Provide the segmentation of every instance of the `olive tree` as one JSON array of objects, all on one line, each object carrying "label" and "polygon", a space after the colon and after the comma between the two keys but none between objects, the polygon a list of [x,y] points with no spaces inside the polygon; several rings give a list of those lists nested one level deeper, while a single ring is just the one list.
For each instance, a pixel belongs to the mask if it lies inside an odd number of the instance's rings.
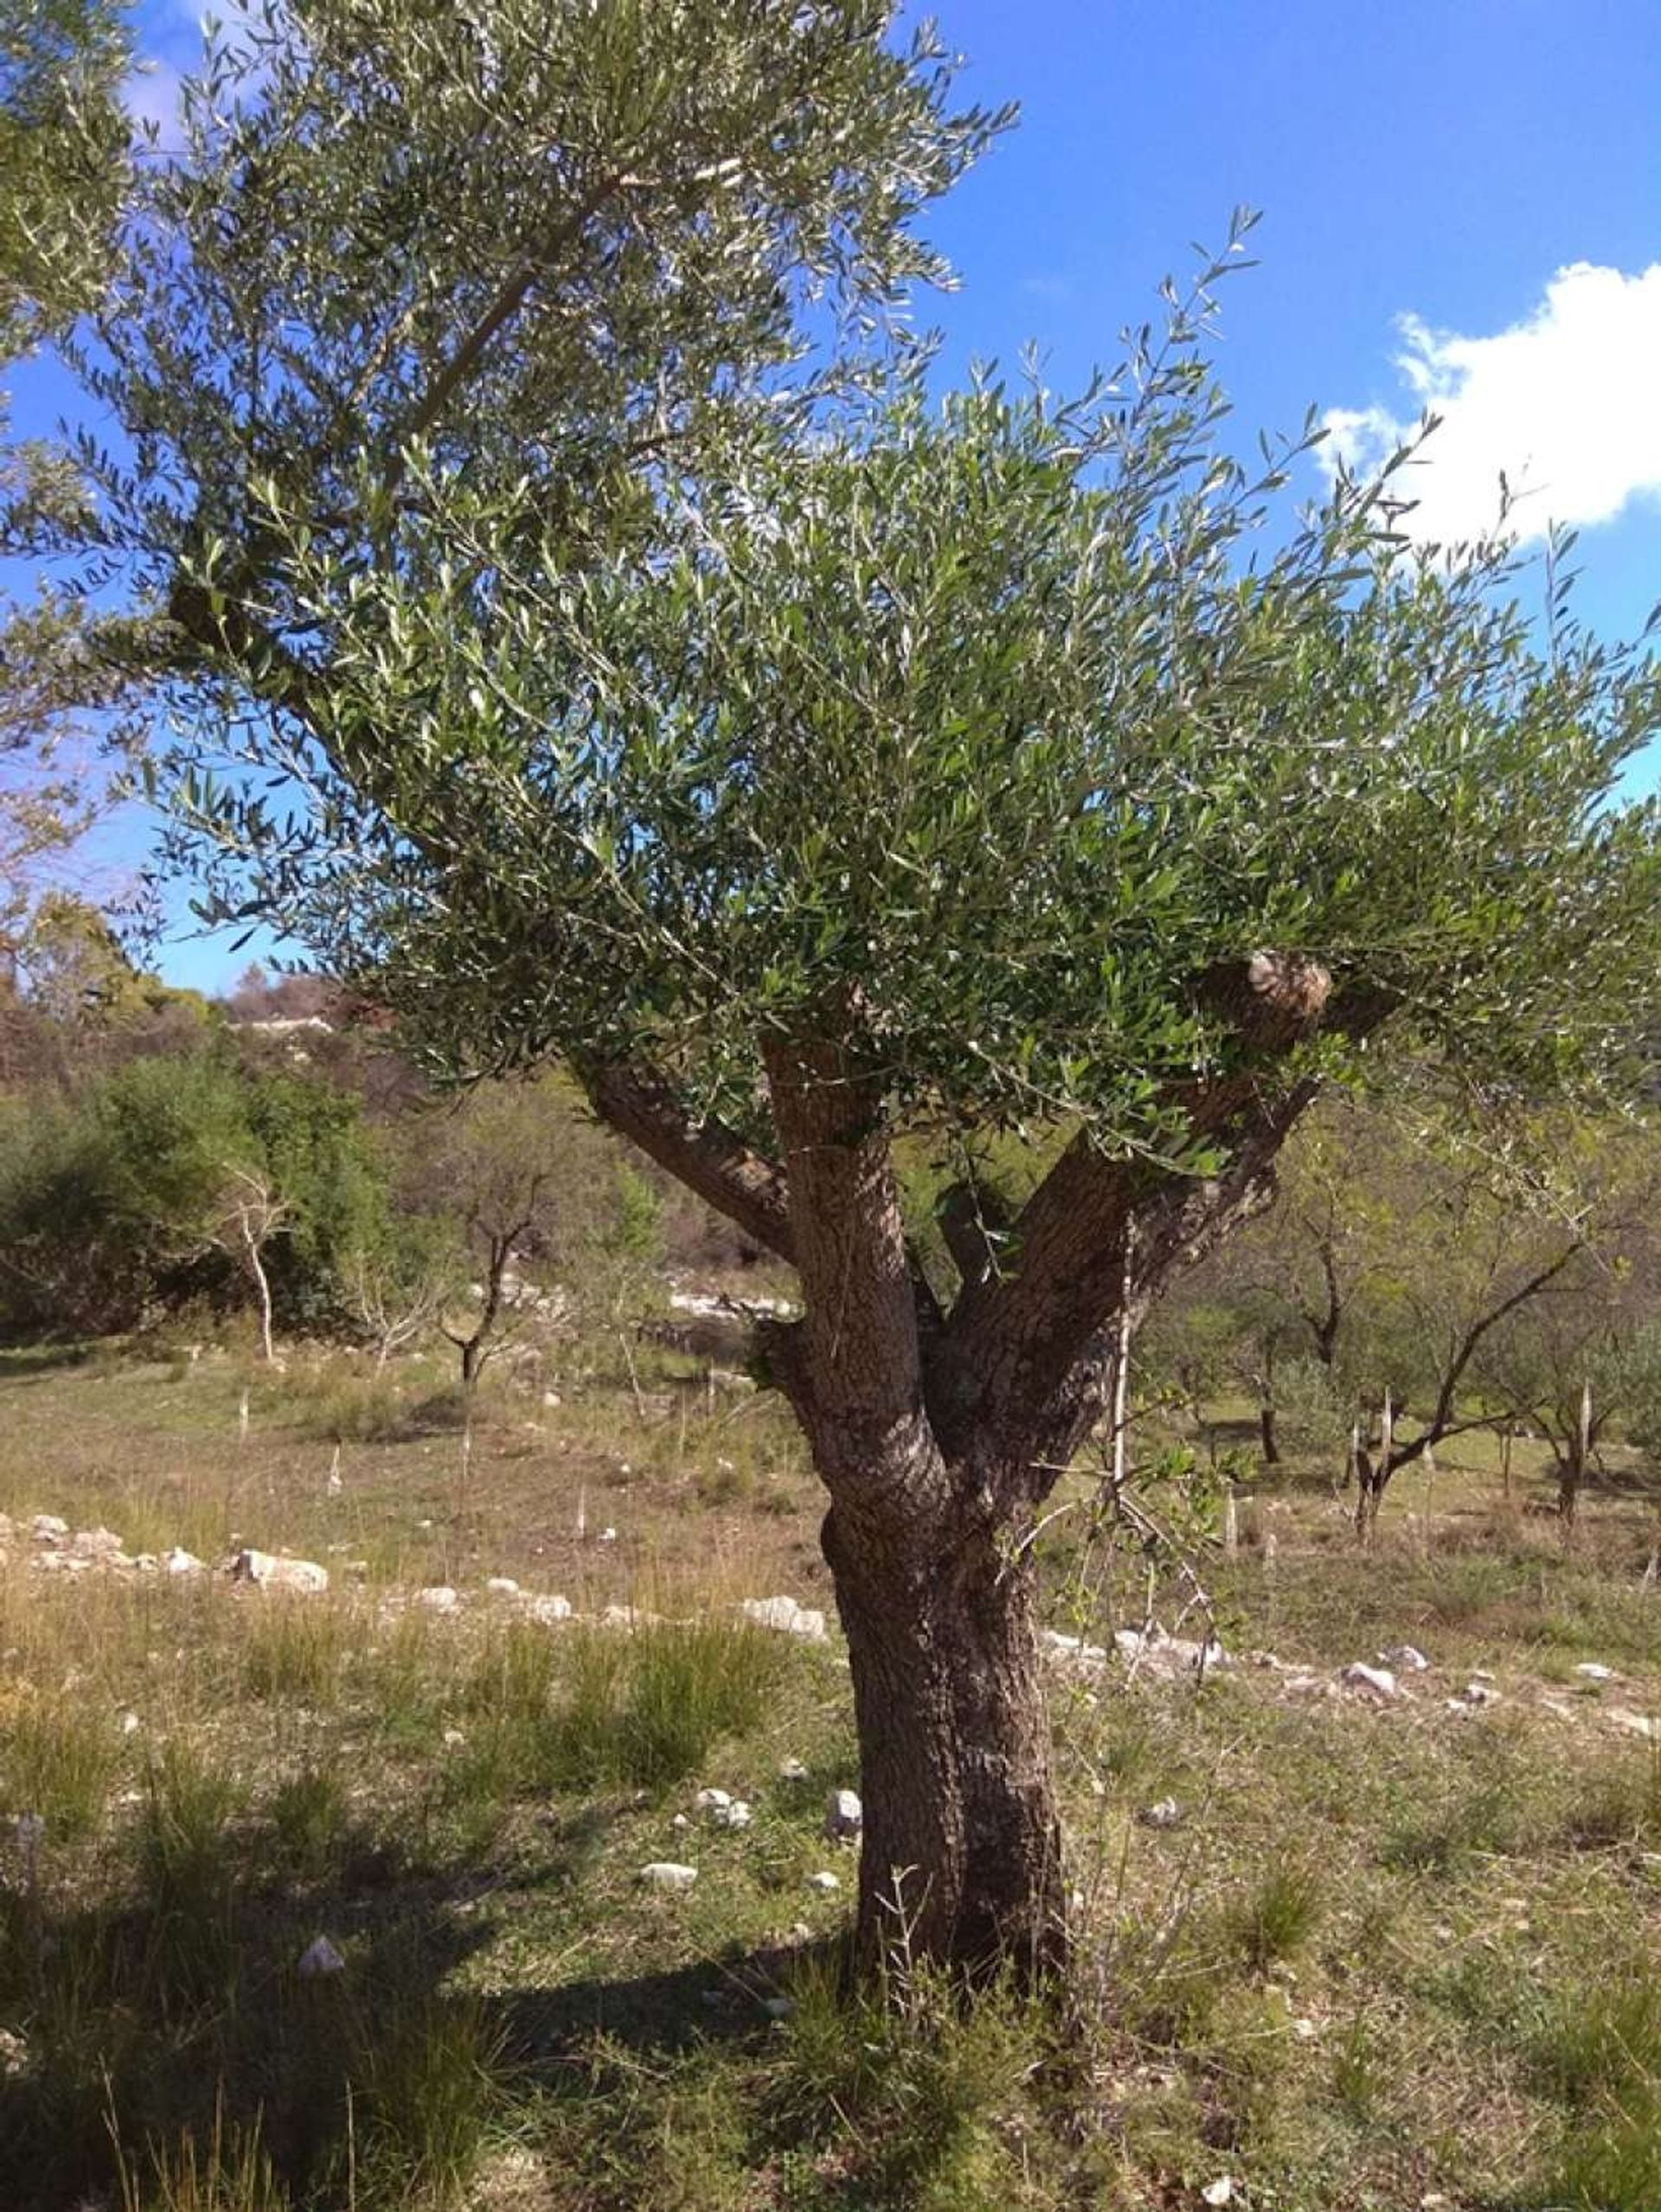
[{"label": "olive tree", "polygon": [[[115,92],[127,53],[121,10],[105,0],[0,0],[0,376],[13,361],[61,331],[95,301],[109,273],[109,235],[126,178],[126,130]],[[35,898],[38,876],[88,827],[97,806],[85,767],[55,755],[55,723],[87,704],[113,704],[110,676],[92,679],[76,664],[81,625],[73,597],[48,593],[16,609],[0,586],[0,970],[10,964]],[[0,457],[0,491],[23,510],[50,503],[64,490],[63,472],[36,445]],[[6,393],[0,388],[0,433],[7,422]]]},{"label": "olive tree", "polygon": [[[1068,1896],[1041,1680],[1031,1531],[1102,1402],[1109,1351],[1177,1270],[1264,1202],[1279,1147],[1325,1082],[1363,1075],[1388,1025],[1512,1083],[1612,1078],[1636,998],[1654,987],[1656,825],[1613,795],[1657,703],[1649,669],[1581,635],[1561,604],[1538,651],[1500,550],[1414,559],[1393,540],[1388,490],[1343,483],[1320,511],[1282,517],[1283,455],[1252,478],[1230,455],[1202,346],[1207,285],[1076,403],[986,382],[937,403],[915,370],[869,398],[845,379],[791,399],[737,369],[786,350],[795,275],[826,268],[867,302],[904,272],[900,219],[957,169],[974,138],[881,41],[882,10],[766,4],[605,9],[436,16],[406,3],[410,39],[361,61],[348,35],[392,9],[297,6],[332,71],[301,99],[292,40],[253,112],[217,98],[157,200],[95,388],[140,446],[140,471],[100,467],[102,531],[171,614],[170,685],[188,719],[171,797],[217,869],[217,903],[274,919],[396,1007],[433,1059],[465,1073],[564,1058],[599,1115],[797,1272],[804,1312],[766,1332],[772,1373],[799,1416],[830,1501],[823,1534],[851,1661],[867,1807],[858,1932],[868,1960],[902,1927],[914,1954],[970,1970],[1062,1955]],[[932,1286],[907,1237],[895,1157],[901,1138],[958,1164],[942,1223],[956,1278]],[[1012,1137],[1032,1146],[1031,1192],[1016,1211],[982,1188],[975,1163]],[[572,64],[558,124],[529,130],[548,22]]]},{"label": "olive tree", "polygon": [[[1177,1270],[1265,1202],[1278,1149],[1326,1080],[1363,1074],[1391,1023],[1492,1080],[1535,1084],[1609,1070],[1655,954],[1654,823],[1612,802],[1613,779],[1652,724],[1652,678],[1566,628],[1536,657],[1496,553],[1436,564],[1400,557],[1368,496],[1349,490],[1248,567],[1253,490],[1215,448],[1216,406],[1179,329],[1172,361],[1132,361],[1143,393],[1061,407],[987,386],[935,407],[914,388],[887,410],[741,462],[686,509],[681,546],[580,571],[522,558],[530,518],[433,468],[427,497],[447,512],[442,553],[412,532],[368,580],[294,539],[287,575],[330,649],[307,667],[308,712],[262,729],[249,754],[316,794],[307,823],[274,830],[231,788],[208,819],[253,865],[253,895],[343,959],[367,965],[433,1048],[493,1066],[561,1051],[601,1116],[797,1268],[805,1314],[766,1332],[773,1375],[798,1414],[830,1501],[823,1536],[852,1664],[867,1805],[860,1915],[868,1953],[903,1919],[912,1945],[965,1965],[1053,1958],[1063,1940],[1065,1885],[1038,1659],[1030,1534],[1055,1482],[1102,1411],[1109,1347]],[[896,1187],[895,1140],[919,1134],[964,1159],[967,1195],[950,1210],[957,1282],[942,1298],[909,1248]],[[1017,1215],[976,1189],[977,1145],[1015,1126],[1055,1155]]]}]

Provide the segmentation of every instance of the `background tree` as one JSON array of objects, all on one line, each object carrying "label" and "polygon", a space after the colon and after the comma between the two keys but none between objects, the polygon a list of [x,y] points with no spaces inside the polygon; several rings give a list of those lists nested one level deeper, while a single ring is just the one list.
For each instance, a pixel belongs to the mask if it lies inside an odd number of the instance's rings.
[{"label": "background tree", "polygon": [[[1068,406],[984,385],[935,409],[914,376],[891,401],[819,405],[809,436],[743,372],[788,354],[795,278],[821,270],[869,302],[920,261],[897,226],[979,143],[860,10],[694,6],[493,12],[488,58],[458,17],[300,7],[246,107],[217,83],[186,103],[187,157],[155,178],[91,387],[135,439],[136,470],[95,458],[103,540],[167,608],[194,739],[175,796],[225,862],[224,899],[282,921],[404,1011],[434,1059],[470,1073],[567,1055],[601,1116],[798,1271],[805,1314],[767,1342],[831,1499],[824,1536],[852,1660],[867,1806],[859,1930],[869,1959],[902,1921],[914,1953],[971,1968],[1058,1955],[1066,1901],[1025,1537],[1102,1402],[1106,1351],[1182,1265],[1263,1204],[1276,1152],[1324,1081],[1370,1066],[1382,1027],[1516,1084],[1608,1081],[1657,969],[1656,825],[1614,792],[1656,710],[1650,670],[1581,635],[1561,603],[1537,653],[1504,554],[1402,555],[1383,498],[1350,485],[1246,559],[1284,460],[1249,480],[1218,446],[1222,406],[1199,356],[1209,281],[1099,389]],[[943,1301],[907,1244],[894,1147],[920,1136],[951,1162],[1008,1129],[1029,1131],[1047,1167],[1015,1217],[968,1193]]]},{"label": "background tree", "polygon": [[288,1217],[289,1205],[269,1176],[258,1169],[227,1162],[222,1190],[209,1237],[252,1279],[258,1299],[262,1352],[267,1365],[275,1363],[273,1292],[265,1259],[266,1249]]},{"label": "background tree", "polygon": [[155,1307],[198,1297],[234,1304],[238,1273],[285,1326],[315,1326],[341,1312],[344,1256],[361,1245],[386,1203],[354,1099],[292,1075],[250,1076],[224,1050],[157,1054],[93,1076],[71,1090],[25,1089],[0,1098],[0,1324],[14,1330],[71,1334],[134,1328]]},{"label": "background tree", "polygon": [[450,1298],[440,1326],[460,1356],[462,1387],[471,1392],[489,1361],[533,1311],[541,1285],[562,1260],[585,1249],[616,1170],[593,1130],[574,1115],[568,1090],[556,1080],[483,1083],[451,1106],[436,1108],[428,1117],[424,1142],[401,1178],[404,1194],[430,1215],[453,1223],[455,1244],[473,1279],[470,1291]]},{"label": "background tree", "polygon": [[1655,1226],[1661,1175],[1652,1136],[1595,1128],[1559,1131],[1561,1157],[1577,1167],[1582,1207],[1582,1241],[1573,1261],[1543,1297],[1509,1313],[1483,1344],[1478,1358],[1478,1380],[1508,1425],[1526,1425],[1547,1440],[1557,1473],[1559,1512],[1568,1531],[1575,1523],[1581,1492],[1607,1437],[1624,1425],[1643,1425],[1643,1409],[1651,1388],[1656,1341],[1652,1318],[1661,1286],[1661,1242]]}]

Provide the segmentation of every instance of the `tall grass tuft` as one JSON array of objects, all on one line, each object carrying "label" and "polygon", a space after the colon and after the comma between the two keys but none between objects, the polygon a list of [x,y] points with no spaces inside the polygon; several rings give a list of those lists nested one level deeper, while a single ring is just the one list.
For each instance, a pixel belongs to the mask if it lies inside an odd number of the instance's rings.
[{"label": "tall grass tuft", "polygon": [[350,1819],[349,1797],[339,1773],[333,1767],[311,1763],[284,1779],[273,1792],[267,1809],[276,1842],[284,1859],[302,1875],[315,1878],[324,1875],[342,1850]]},{"label": "tall grass tuft", "polygon": [[35,1813],[45,1822],[48,1839],[74,1838],[92,1832],[102,1817],[120,1763],[119,1741],[102,1716],[89,1714],[66,1700],[50,1703],[27,1694],[10,1714],[0,1715],[0,1813],[14,1818]]},{"label": "tall grass tuft", "polygon": [[290,2212],[290,2202],[262,2143],[259,2119],[244,2127],[225,2119],[221,2100],[216,2104],[211,2129],[204,2143],[191,2131],[184,2131],[172,2142],[151,2142],[140,2161],[128,2155],[116,2140],[121,2212]]},{"label": "tall grass tuft", "polygon": [[379,2205],[452,2204],[463,2199],[491,2130],[500,2102],[499,2071],[504,2035],[478,1997],[430,1990],[414,1991],[382,1988],[357,2018],[350,2060],[354,2163],[362,2179],[365,2201]]},{"label": "tall grass tuft", "polygon": [[1272,1866],[1244,1895],[1233,1901],[1225,1914],[1225,1928],[1233,1946],[1251,1970],[1260,1972],[1298,1951],[1311,1935],[1322,1910],[1322,1888],[1312,1869],[1292,1864]]},{"label": "tall grass tuft", "polygon": [[338,1606],[313,1599],[272,1594],[250,1609],[243,1645],[242,1670],[243,1685],[252,1697],[324,1709],[337,1699],[351,1641],[352,1622]]},{"label": "tall grass tuft", "polygon": [[746,1620],[715,1617],[685,1623],[648,1623],[629,1632],[581,1629],[561,1638],[564,1684],[548,1722],[543,1747],[548,1779],[579,1788],[619,1782],[648,1788],[664,1787],[696,1772],[716,1741],[754,1728],[768,1709],[786,1664],[779,1637]]},{"label": "tall grass tuft", "polygon": [[1545,2081],[1569,2110],[1559,2168],[1551,2183],[1550,2201],[1589,2212],[1651,2212],[1661,2201],[1661,1984],[1647,1960],[1607,1979],[1564,1993],[1548,2014],[1536,2039],[1536,2057]]},{"label": "tall grass tuft", "polygon": [[231,1988],[239,1965],[234,1922],[240,1885],[240,1858],[231,1822],[243,1798],[235,1776],[192,1746],[176,1740],[150,1762],[138,1838],[142,1907],[150,1927],[149,1967],[154,2000],[164,2012],[210,1999]]}]

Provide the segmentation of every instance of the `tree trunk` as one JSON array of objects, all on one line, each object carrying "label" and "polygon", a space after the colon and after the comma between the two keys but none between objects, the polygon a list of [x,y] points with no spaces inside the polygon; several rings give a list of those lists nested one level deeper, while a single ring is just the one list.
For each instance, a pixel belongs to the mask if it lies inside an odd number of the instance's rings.
[{"label": "tree trunk", "polygon": [[1572,1535],[1577,1521],[1578,1509],[1587,1463],[1578,1435],[1571,1435],[1565,1452],[1558,1464],[1558,1487],[1557,1509],[1565,1537]]},{"label": "tree trunk", "polygon": [[1593,1433],[1593,1408],[1590,1380],[1583,1385],[1577,1423],[1570,1433],[1566,1452],[1560,1464],[1558,1509],[1566,1540],[1574,1534],[1581,1489],[1591,1455]]},{"label": "tree trunk", "polygon": [[269,1280],[258,1248],[250,1239],[248,1248],[249,1265],[256,1281],[260,1312],[261,1340],[264,1360],[268,1366],[275,1363],[273,1300]]},{"label": "tree trunk", "polygon": [[1013,1563],[987,1532],[975,1532],[930,1555],[923,1545],[895,1549],[890,1529],[871,1528],[859,1514],[833,1505],[823,1536],[849,1648],[860,1746],[864,1819],[856,1940],[860,1966],[902,1971],[908,1960],[926,1960],[975,1981],[1002,1967],[1036,1980],[1063,1960],[1067,1937],[1061,1830],[1051,1773],[1049,1719],[1034,1616],[1034,1574],[1026,1558]]},{"label": "tree trunk", "polygon": [[1273,1403],[1265,1401],[1260,1407],[1260,1423],[1262,1457],[1266,1465],[1277,1465],[1281,1462],[1278,1443],[1276,1408]]}]

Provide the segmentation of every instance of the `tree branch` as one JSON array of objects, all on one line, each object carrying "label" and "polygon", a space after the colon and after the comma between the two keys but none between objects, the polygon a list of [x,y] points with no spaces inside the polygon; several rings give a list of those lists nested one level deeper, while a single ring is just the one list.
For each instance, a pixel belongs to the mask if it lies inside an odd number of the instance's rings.
[{"label": "tree branch", "polygon": [[862,1514],[869,1503],[893,1537],[895,1502],[890,1493],[895,1469],[903,1467],[909,1508],[900,1533],[926,1548],[951,1490],[925,1414],[921,1315],[895,1176],[882,1080],[845,1042],[774,1036],[762,1043],[775,1123],[786,1158],[793,1251],[806,1307],[800,1343],[807,1356],[792,1362],[811,1391],[804,1412],[819,1469],[841,1510]]},{"label": "tree branch", "polygon": [[765,1248],[794,1265],[795,1247],[786,1181],[784,1171],[717,1120],[693,1116],[667,1082],[649,1069],[615,1063],[580,1065],[576,1071],[596,1114]]},{"label": "tree branch", "polygon": [[1126,1238],[1134,1240],[1132,1300],[1144,1311],[1173,1267],[1201,1253],[1266,1200],[1273,1157],[1319,1086],[1312,1076],[1276,1082],[1276,1069],[1292,1048],[1320,1029],[1363,1037],[1391,1011],[1392,1002],[1373,991],[1333,993],[1329,973],[1316,962],[1267,952],[1209,969],[1196,986],[1200,1003],[1228,1020],[1247,1055],[1245,1064],[1209,1085],[1172,1097],[1187,1112],[1187,1138],[1222,1146],[1230,1158],[1218,1177],[1201,1179],[1147,1158],[1105,1153],[1087,1130],[1073,1140],[1017,1217],[1001,1273],[965,1283],[948,1325],[949,1360],[940,1416],[948,1433],[959,1438],[989,1418],[1044,1438],[1043,1459],[1058,1458],[1072,1428],[1087,1420],[1103,1327],[1125,1298]]}]

